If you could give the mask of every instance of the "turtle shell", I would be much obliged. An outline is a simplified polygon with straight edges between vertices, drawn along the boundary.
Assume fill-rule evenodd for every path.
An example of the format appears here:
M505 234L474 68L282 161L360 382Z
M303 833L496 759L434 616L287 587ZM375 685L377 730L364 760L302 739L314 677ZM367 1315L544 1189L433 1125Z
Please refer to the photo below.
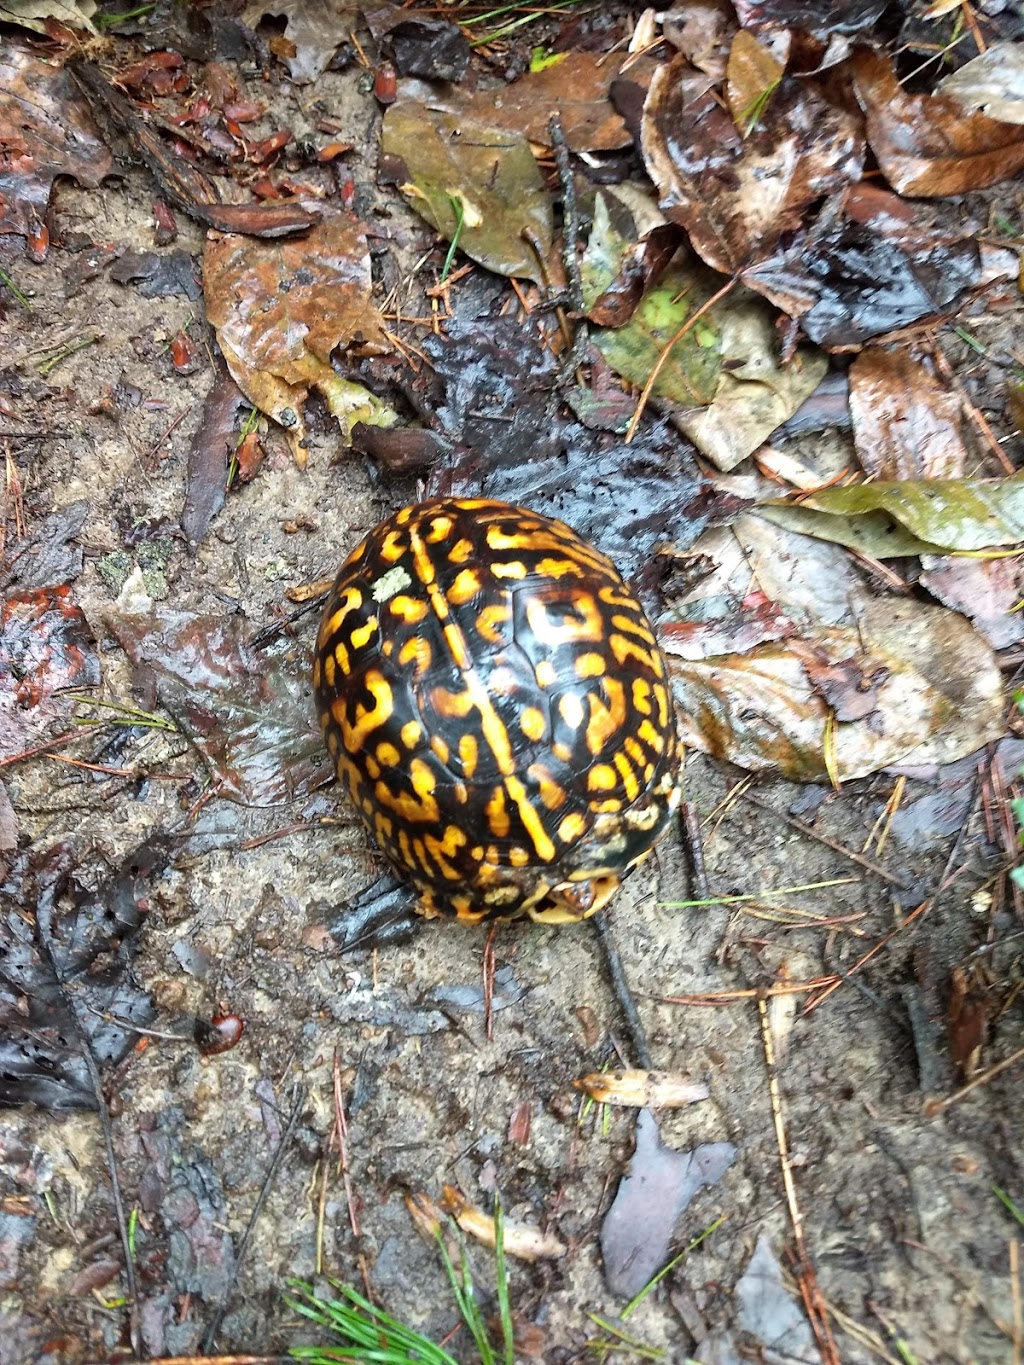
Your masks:
M313 682L325 743L362 819L399 875L414 884L422 913L465 919L530 917L555 922L581 919L606 904L626 871L646 855L663 832L678 801L679 741L665 665L649 619L608 558L564 524L523 508L489 500L445 498L405 507L376 526L342 565L326 605L318 639Z

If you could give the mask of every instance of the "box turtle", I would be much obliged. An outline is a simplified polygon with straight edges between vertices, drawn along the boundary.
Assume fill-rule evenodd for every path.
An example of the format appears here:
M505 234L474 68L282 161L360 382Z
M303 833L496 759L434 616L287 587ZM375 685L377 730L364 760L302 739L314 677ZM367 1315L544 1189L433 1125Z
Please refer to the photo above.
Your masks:
M523 508L491 500L441 498L403 508L373 529L342 565L328 599L319 632L313 682L325 743L356 808L401 880L412 886L421 913L473 921L526 917L545 922L579 921L601 908L663 833L678 802L679 740L665 665L646 613L607 557L561 522Z

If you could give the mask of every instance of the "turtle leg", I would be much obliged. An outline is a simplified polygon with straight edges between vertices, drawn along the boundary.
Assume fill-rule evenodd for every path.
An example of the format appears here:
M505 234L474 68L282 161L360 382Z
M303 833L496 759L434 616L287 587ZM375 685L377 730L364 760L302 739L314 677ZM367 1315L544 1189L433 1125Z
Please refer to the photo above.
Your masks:
M349 901L338 907L328 922L328 929L342 950L371 949L408 942L417 934L423 919L416 911L417 897L411 887L386 874Z

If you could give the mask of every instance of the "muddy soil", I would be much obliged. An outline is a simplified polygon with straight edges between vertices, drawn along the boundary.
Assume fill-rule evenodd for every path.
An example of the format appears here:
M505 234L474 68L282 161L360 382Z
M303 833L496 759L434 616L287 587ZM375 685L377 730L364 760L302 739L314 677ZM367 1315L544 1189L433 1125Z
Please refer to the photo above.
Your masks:
M569 1247L563 1260L511 1265L512 1308L533 1359L582 1360L599 1330L586 1314L618 1311L602 1280L598 1230L632 1146L633 1115L583 1113L571 1080L629 1053L593 930L509 925L497 932L493 1037L485 1035L482 984L485 931L428 923L412 944L342 956L324 927L334 909L382 870L334 789L319 798L320 825L254 845L300 821L309 803L254 811L214 799L193 810L195 758L174 736L135 738L113 766L130 771L141 760L171 777L140 782L36 759L7 774L23 838L42 846L67 838L94 877L158 829L188 832L169 873L156 881L134 971L159 1005L149 1046L130 1054L115 1083L114 1152L128 1207L141 1210L136 1233L144 1353L154 1356L191 1352L226 1295L216 1348L268 1355L314 1336L281 1299L288 1278L326 1274L371 1291L391 1312L440 1339L457 1321L437 1251L415 1233L401 1196L450 1184L484 1207L498 1190L509 1217L554 1229ZM660 1121L664 1140L677 1149L725 1139L738 1148L732 1169L691 1204L676 1229L679 1249L724 1215L723 1226L688 1255L629 1319L629 1335L672 1360L795 1359L783 1345L765 1354L737 1322L734 1288L763 1232L788 1273L793 1236L756 1002L668 1005L661 997L745 989L786 971L796 981L845 972L925 899L931 907L806 1017L800 995L774 1006L780 1103L808 1256L833 1319L839 1358L851 1365L901 1357L896 1335L918 1362L1008 1362L1015 1310L1008 1259L1015 1227L992 1187L1024 1197L1019 1067L927 1118L914 1016L940 1018L950 969L980 953L995 974L1012 971L1020 925L985 894L998 865L978 801L949 866L955 836L886 846L887 880L785 821L799 789L763 779L737 795L741 774L691 754L685 792L700 818L709 883L718 896L836 881L817 891L750 904L672 909L695 893L679 831L627 885L610 918L657 1066L707 1080L711 1099ZM88 503L76 597L101 641L105 697L133 701L131 669L102 622L111 608L147 594L189 613L237 613L259 628L281 607L286 587L326 577L396 496L341 444L326 414L316 413L307 471L299 473L278 436L259 478L229 499L197 555L168 535L157 574L134 553L111 568L133 518L180 518L187 451L215 372L200 300L150 297L101 273L68 293L69 248L30 266L17 239L2 238L0 265L31 293L32 317L9 309L2 345L45 349L68 332L98 337L41 378L31 358L0 375L24 436L9 439L31 524L79 499ZM0 1204L0 1360L106 1360L126 1346L118 1276L92 1288L80 1278L85 1267L120 1257L98 1118L23 1110L0 1115L7 1201ZM393 270L410 281L404 311L416 311L411 268L434 244L429 230L374 180L376 107L357 69L323 75L316 98L366 142L351 164L367 222L387 233ZM151 185L139 168L91 193L61 181L55 199L55 236L152 251ZM896 782L883 775L829 796L813 815L816 833L859 852ZM236 1013L246 1029L234 1050L203 1057L187 1034L189 1017ZM295 1102L295 1138L273 1180L233 1286L228 1273ZM347 1175L359 1231L353 1232L344 1179L332 1150L335 1058L347 1093ZM270 96L275 126L311 127L304 100L285 82ZM189 378L173 372L166 341L187 327L205 359ZM988 1058L1008 1055L1024 1041L1019 1004L995 1023ZM139 402L96 413L97 399L112 385L137 389ZM295 631L295 669L308 666L314 628L308 617ZM203 234L180 215L177 248L200 256ZM470 1251L481 1285L494 1282L490 1256ZM40 1173L34 1188L15 1177L33 1158ZM464 1334L450 1348L471 1358Z

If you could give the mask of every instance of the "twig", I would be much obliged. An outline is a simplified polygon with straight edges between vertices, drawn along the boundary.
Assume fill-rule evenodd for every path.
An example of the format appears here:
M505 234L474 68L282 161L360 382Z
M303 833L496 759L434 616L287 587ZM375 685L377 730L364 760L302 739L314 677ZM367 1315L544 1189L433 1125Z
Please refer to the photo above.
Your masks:
M612 987L624 1019L637 1062L643 1068L649 1070L653 1069L652 1059L645 1032L638 1013L633 995L626 979L621 959L604 911L599 911L590 917L599 937Z
M361 1235L350 1174L347 1149L348 1130L344 1109L344 1097L341 1079L339 1054L335 1050L333 1062L333 1083L336 1123L339 1151L339 1163L346 1195L347 1206L353 1235L358 1239Z
M1013 1365L1022 1365L1022 1351L1024 1351L1024 1317L1022 1313L1019 1266L1019 1241L1014 1237L1009 1241L1009 1263L1013 1324Z
M573 316L574 327L571 349L564 365L565 374L575 373L585 360L589 338L577 245L580 233L580 218L569 148L564 133L559 116L555 115L549 121L548 127L562 195L563 211L563 257L569 306Z
M103 1140L117 1227L123 1253L126 1294L128 1300L129 1330L133 1352L139 1354L141 1347L138 1295L132 1246L115 1156L111 1116L104 1092L100 1067L89 1035L83 1023L76 997L66 984L54 950L53 902L43 895L36 905L36 922L40 948L54 977L74 1025L95 1097Z
M489 930L482 953L482 983L485 1025L485 1035L488 1041L493 1040L493 996L495 969L495 959L494 944L499 925L493 924Z
M288 1148L300 1114L305 1103L307 1092L304 1086L296 1085L293 1090L293 1100L286 1128L275 1151L239 1246L235 1261L220 1301L203 1337L201 1350L205 1356L210 1352L223 1320L256 1224L273 1185Z
M825 977L806 982L789 982L764 988L747 988L678 996L656 996L648 997L667 1004L713 1006L729 1004L770 997L804 993L817 990L840 982L840 978L834 975Z
M818 1288L815 1274L808 1255L803 1230L802 1217L797 1200L784 1123L771 1028L766 1000L759 995L758 1007L773 1118L784 1184L799 1265L798 1281L806 1312L825 1365L841 1365L829 1324L827 1310Z
M682 804L682 820L686 846L691 872L693 899L711 899L710 885L707 874L698 815L693 802L684 800Z
M665 346L659 356L643 389L624 437L624 444L631 443L655 384L674 346L691 330L698 320L733 289L738 281L734 276L720 289L690 315Z
M847 973L843 974L836 982L823 989L820 995L806 1004L803 1012L805 1016L813 1012L835 990L847 982L849 978L872 958L896 936L908 927L931 908L932 901L928 900L923 902L911 912L897 928L884 935L877 943L857 960Z
M746 801L787 824L886 881L904 890L910 889L905 879L889 872L878 863L815 830L812 826L797 818L775 809L747 791L741 791L740 796Z
M1024 1058L1024 1046L992 1066L959 1089L943 1099L930 1102L925 1109L926 1117L933 1118L977 1088L987 1084L997 1076Z

